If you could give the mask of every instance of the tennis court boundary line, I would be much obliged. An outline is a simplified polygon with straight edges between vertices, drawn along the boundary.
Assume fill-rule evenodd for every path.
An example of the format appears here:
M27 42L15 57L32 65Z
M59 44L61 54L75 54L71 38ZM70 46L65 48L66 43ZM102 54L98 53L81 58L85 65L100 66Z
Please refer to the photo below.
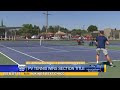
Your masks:
M50 49L54 50L63 51L67 52L67 50L59 49L50 47L42 46L41 47Z
M32 56L27 54L15 49L5 46L1 44L0 45L6 48L14 51L27 56L39 61L44 62L44 61Z
M20 65L20 64L8 56L1 52L0 53L1 54L13 62L18 65Z
M89 63L97 63L95 62L86 62ZM111 60L114 61L120 61L120 60ZM107 62L105 61L98 61L101 62Z
M29 53L56 53L59 52L57 53L63 52L61 53L68 52L73 52L86 51L92 51L90 50L68 50L66 51L54 51L42 52L26 52Z

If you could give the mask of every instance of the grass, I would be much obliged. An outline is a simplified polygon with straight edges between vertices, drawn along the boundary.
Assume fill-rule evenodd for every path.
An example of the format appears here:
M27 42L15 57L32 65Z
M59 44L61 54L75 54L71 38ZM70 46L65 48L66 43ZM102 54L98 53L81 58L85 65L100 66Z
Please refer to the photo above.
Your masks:
M14 65L16 64L9 59L0 53L0 65Z

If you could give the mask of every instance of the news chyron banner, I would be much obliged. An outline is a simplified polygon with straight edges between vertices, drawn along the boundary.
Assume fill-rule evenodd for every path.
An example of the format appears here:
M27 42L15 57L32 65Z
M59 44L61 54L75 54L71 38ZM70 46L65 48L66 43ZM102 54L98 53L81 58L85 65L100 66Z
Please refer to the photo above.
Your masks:
M0 65L0 76L11 76L9 75L18 76L98 76L99 72L106 72L106 65L100 65L96 64L88 65L90 64L85 64L85 62L48 62L32 61L28 61L27 60L26 65Z

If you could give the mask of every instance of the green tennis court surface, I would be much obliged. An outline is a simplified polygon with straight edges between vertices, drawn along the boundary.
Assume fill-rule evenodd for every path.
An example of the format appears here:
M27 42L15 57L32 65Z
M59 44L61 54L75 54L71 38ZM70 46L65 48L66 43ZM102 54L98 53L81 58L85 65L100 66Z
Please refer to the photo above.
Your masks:
M111 67L106 64L108 63L106 63L102 62L107 65L107 70L107 72L103 73L99 73L99 76L97 77L83 77L79 76L81 77L76 76L78 77L70 76L72 77L68 77L64 76L66 77L62 76L1 76L0 78L120 78L120 61L114 61L114 65L115 63L116 67ZM0 65L13 65L16 64L9 59L0 53Z

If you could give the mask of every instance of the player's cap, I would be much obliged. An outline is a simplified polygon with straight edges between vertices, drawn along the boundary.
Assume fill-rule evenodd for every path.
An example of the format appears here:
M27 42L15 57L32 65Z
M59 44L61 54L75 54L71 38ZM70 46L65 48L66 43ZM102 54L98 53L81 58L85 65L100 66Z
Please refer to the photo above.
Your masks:
M104 34L104 31L101 31L98 33L103 34Z

